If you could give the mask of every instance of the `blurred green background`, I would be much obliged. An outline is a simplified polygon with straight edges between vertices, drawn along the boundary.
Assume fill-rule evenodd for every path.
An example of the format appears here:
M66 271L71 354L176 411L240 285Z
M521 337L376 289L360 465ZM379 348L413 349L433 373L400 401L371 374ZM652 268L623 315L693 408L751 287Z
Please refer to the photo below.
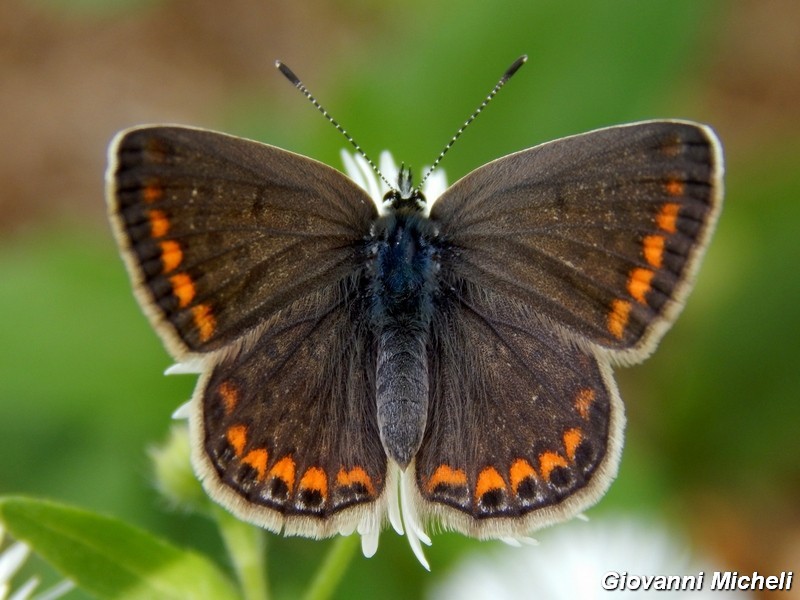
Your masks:
M630 423L619 478L590 516L628 512L662 519L723 566L740 572L785 570L800 567L800 257L800 3L792 1L625 0L613 2L407 0L401 3L352 0L278 2L5 0L0 7L0 443L0 494L23 493L52 498L115 515L224 561L220 540L209 522L170 510L154 489L147 449L167 437L171 412L191 394L193 377L161 377L170 360L135 303L104 214L103 177L107 142L118 129L142 122L176 122L221 130L269 142L340 167L338 152L345 142L272 67L276 57L286 62L373 157L385 148L415 169L429 163L515 57L527 52L530 61L456 145L442 165L450 182L491 159L556 137L641 118L678 117L707 122L717 129L727 152L727 193L718 231L683 315L647 364L617 372ZM429 552L434 574L423 573L402 538L386 531L374 559L356 558L339 593L342 598L380 590L387 599L420 596L464 552L481 552L493 546L452 535L437 535ZM328 543L270 536L270 570L279 596L304 587Z

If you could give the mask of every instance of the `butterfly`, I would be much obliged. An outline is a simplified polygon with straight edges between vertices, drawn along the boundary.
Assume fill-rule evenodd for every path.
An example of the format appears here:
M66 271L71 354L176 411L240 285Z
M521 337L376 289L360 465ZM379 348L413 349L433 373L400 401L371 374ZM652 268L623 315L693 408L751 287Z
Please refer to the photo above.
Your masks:
M273 531L316 538L360 532L367 556L377 549L378 533L388 519L401 534L404 526L415 552L427 567L420 548L428 522L478 538L516 538L583 512L604 494L617 472L623 442L624 412L611 367L639 363L651 353L682 307L721 210L723 165L721 146L711 127L686 121L658 120L610 127L542 144L490 162L455 182L430 206L405 167L380 206L350 178L318 161L272 146L206 130L177 126L140 126L120 132L110 146L107 185L108 213L139 303L181 370L201 374L188 409L195 469L211 497L238 516Z

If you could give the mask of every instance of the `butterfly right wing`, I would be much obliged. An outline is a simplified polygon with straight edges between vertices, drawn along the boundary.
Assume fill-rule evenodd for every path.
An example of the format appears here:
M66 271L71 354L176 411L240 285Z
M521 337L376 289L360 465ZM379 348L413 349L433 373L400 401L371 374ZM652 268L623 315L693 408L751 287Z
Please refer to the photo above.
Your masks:
M444 527L482 538L526 535L539 527L572 517L598 500L615 476L621 451L624 414L611 370L612 362L639 362L651 351L677 314L712 231L721 205L721 152L715 134L706 126L676 121L656 121L609 128L552 142L496 160L474 171L448 189L433 206L430 217L440 230L440 282L430 348L431 392L426 433L414 463L416 511Z
M241 517L275 531L318 537L356 529L377 532L385 509L387 466L376 428L373 353L363 317L367 309L363 304L366 237L377 212L369 196L341 173L316 161L270 146L209 131L173 126L136 127L119 134L111 146L107 176L107 198L110 217L140 304L173 356L202 371L189 409L194 466L211 497Z
M684 121L649 121L602 129L553 141L495 160L465 176L442 195L431 209L431 219L438 222L456 257L450 264L459 278L502 293L528 305L577 343L603 349L617 362L640 362L652 351L681 308L712 232L722 204L722 151L717 137L709 127Z

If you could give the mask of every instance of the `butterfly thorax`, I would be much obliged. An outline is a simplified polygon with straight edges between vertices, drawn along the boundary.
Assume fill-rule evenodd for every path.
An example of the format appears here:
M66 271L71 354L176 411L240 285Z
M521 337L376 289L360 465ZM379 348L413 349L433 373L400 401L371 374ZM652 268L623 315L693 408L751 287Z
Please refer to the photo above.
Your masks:
M373 224L370 246L370 316L377 346L376 394L380 435L386 454L405 469L419 448L426 423L428 403L428 379L427 346L439 265L435 226L417 210L402 209L381 218Z
M376 221L372 229L371 253L372 261L370 266L373 322L382 326L387 319L414 328L418 324L427 329L427 320L430 316L431 293L438 267L436 247L436 233L434 225L425 217L416 212L400 212L383 217Z

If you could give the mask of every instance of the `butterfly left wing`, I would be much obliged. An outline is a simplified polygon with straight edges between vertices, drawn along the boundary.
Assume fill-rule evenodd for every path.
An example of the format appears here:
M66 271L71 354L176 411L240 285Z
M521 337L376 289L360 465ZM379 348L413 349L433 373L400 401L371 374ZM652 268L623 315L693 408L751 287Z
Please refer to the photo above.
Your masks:
M377 533L385 508L387 465L375 424L374 357L363 319L366 237L377 212L371 198L348 178L328 166L278 148L214 132L177 126L144 126L121 132L110 146L107 188L110 218L140 304L174 358L202 371L190 407L193 464L211 496L241 517L277 531L319 537L359 528Z
M142 126L120 132L110 146L107 179L107 198L109 215L140 305L175 359L227 349L256 334L264 320L308 291L348 278L363 261L364 238L378 212L368 195L346 176L322 163L275 147L211 131L175 126Z

